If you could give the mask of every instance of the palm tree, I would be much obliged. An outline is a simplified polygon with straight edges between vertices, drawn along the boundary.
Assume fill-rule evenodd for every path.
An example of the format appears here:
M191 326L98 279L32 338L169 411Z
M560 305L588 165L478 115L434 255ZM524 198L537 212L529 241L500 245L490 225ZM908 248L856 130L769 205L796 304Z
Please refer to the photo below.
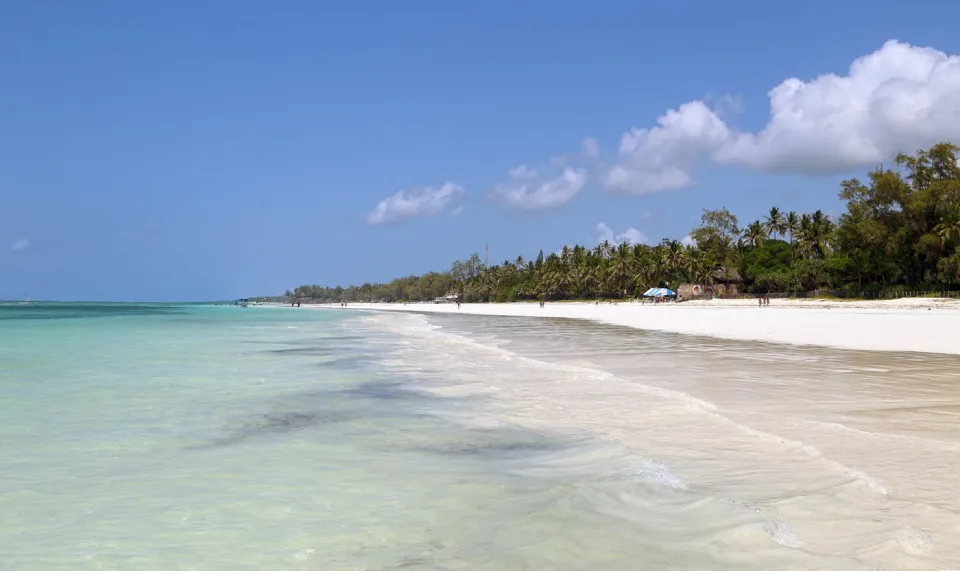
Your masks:
M776 207L772 207L768 215L765 217L764 228L769 235L777 236L782 235L786 232L786 223L783 213Z
M785 231L789 234L791 244L793 241L793 236L799 226L800 221L799 217L796 212L790 211L786 216L784 220Z
M600 294L601 286L605 281L605 274L604 267L598 263L599 259L591 254L587 261L587 266L584 275L584 283L585 293L592 297L596 297Z
M624 242L616 249L610 262L609 271L609 278L612 291L618 296L624 295L631 275L633 275L633 259L631 255L631 248L629 243Z
M684 268L690 281L697 283L702 275L706 265L703 253L692 246L686 246L684 253Z
M760 221L754 221L745 228L741 238L741 242L757 248L761 247L767 236L767 232Z
M662 242L652 249L651 256L650 276L654 286L659 286L661 282L668 281L670 265L670 252Z
M666 254L667 267L671 277L677 274L680 269L682 269L684 261L684 247L679 241L673 240L664 240L662 243L666 250Z
M812 245L817 257L824 258L830 250L833 244L834 226L830 218L819 209L812 215L813 232L812 241Z
M612 245L609 240L605 240L600 243L594 248L594 254L599 257L605 259L609 259L614 249Z
M828 252L833 238L833 224L828 217L821 210L817 210L813 215L805 214L801 217L795 244L795 255L800 258L824 258Z

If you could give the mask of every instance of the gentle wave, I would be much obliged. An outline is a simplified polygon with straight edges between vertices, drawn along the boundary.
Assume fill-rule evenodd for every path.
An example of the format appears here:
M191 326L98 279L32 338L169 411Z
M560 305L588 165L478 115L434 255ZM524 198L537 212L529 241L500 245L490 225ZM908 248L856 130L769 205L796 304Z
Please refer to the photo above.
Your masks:
M864 461L886 472L903 445L921 445L940 455L956 454L955 444L925 435L887 434L887 446L899 441L896 453L877 442L884 434L846 424L803 407L809 396L801 385L792 388L783 381L736 387L737 405L732 408L682 389L684 375L702 375L720 384L737 374L732 363L742 363L751 378L759 378L761 370L775 376L794 375L799 368L822 369L825 357L818 349L771 347L754 344L675 339L659 344L649 336L626 333L630 346L611 328L577 326L543 320L371 315L367 324L419 339L406 354L393 358L420 363L419 372L429 379L419 389L442 394L448 385L471 384L482 378L486 393L500 405L500 412L487 412L485 417L561 433L586 435L624 447L622 454L634 454L641 480L696 496L689 506L714 498L757 514L759 527L779 546L802 550L824 561L845 561L842 568L933 568L960 560L960 546L948 530L960 523L946 487L940 490L940 499L926 498L935 489L924 484L924 496L912 496L899 473L892 472L897 488L857 462ZM902 367L855 364L860 354L829 351L825 358L847 372L848 383L873 375L896 375ZM842 431L845 438L869 438L872 449L851 448L842 441L830 441L822 430ZM935 373L936 358L912 359L902 359L903 367L924 367L931 379L949 372ZM826 514L847 522L843 532L828 532ZM452 373L447 383L431 379L429 364ZM864 547L873 539L901 547L894 551ZM746 401L760 395L761 410L747 410ZM831 451L806 439L813 437L828 444ZM703 359L724 364L723 369L707 366ZM833 409L848 406L835 399ZM772 405L783 412L763 412ZM460 373L473 366L477 374ZM761 396L765 390L778 400ZM903 529L920 530L904 535Z

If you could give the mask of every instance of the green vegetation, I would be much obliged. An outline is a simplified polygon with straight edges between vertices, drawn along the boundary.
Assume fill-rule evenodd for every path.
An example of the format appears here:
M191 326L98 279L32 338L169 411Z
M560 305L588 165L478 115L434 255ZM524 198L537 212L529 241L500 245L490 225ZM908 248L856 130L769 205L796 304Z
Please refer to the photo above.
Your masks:
M764 218L740 228L737 217L725 209L703 211L699 225L690 232L694 245L666 239L656 246L602 243L595 247L565 246L559 253L544 255L542 250L533 261L520 257L487 267L476 253L466 260L454 262L450 270L400 278L386 284L339 287L301 286L286 294L318 302L361 301L405 301L428 300L451 293L461 293L465 301L498 301L615 298L632 297L650 287L694 282L708 287L718 281L741 280L741 292L772 292L841 290L850 295L875 295L881 291L932 291L960 289L960 170L957 158L960 147L944 142L914 156L898 155L895 169L880 167L869 173L866 183L854 178L842 182L839 197L846 202L846 212L835 221L819 210L810 214L785 213L774 207Z

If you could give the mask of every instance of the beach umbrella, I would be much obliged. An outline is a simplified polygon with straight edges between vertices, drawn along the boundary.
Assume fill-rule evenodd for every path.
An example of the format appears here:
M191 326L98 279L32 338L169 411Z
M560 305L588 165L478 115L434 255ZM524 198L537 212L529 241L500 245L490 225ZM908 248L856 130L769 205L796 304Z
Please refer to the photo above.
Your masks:
M675 295L675 292L667 288L651 288L642 294L645 297L666 297Z

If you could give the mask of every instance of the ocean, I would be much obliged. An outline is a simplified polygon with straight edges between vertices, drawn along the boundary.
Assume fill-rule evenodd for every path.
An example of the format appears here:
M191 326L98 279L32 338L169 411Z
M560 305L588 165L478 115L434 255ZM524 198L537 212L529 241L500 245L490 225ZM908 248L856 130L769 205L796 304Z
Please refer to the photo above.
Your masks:
M0 305L0 570L491 570L924 570L960 568L960 402L958 357L845 351L685 337L565 320L254 307L145 304L50 304Z

